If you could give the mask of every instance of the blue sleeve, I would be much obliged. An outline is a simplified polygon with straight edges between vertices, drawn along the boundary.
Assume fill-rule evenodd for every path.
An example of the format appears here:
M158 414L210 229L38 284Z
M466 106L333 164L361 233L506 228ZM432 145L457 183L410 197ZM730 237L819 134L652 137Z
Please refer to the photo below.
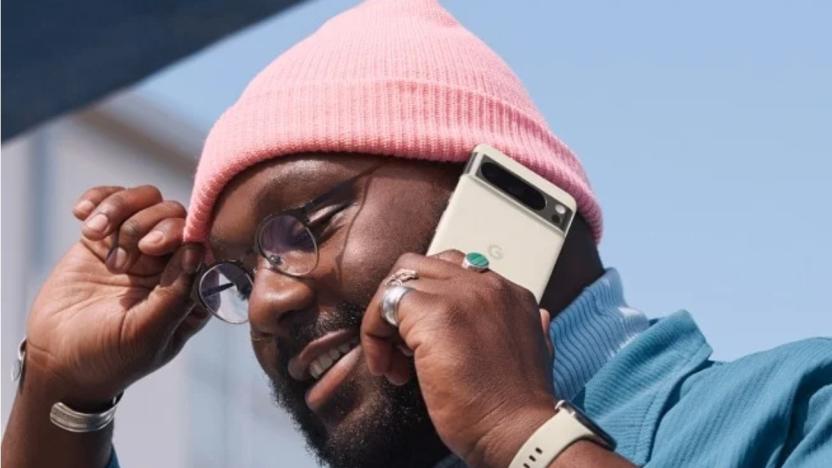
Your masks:
M832 382L822 387L807 398L804 403L797 408L792 419L789 432L789 438L785 452L784 467L829 467L832 460ZM827 371L826 381L832 380L832 365Z
M798 342L707 369L690 378L679 387L655 434L654 444L648 466L698 466L721 467L747 466L764 467L829 467L832 459L832 340L820 338Z
M120 468L120 467L116 453L114 447L113 447L111 451L111 456L105 468Z

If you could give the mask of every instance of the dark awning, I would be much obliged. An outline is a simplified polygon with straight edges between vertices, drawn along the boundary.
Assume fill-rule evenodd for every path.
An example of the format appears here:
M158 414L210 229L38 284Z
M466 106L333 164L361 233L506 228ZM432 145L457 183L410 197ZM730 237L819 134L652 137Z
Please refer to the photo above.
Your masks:
M2 137L3 141L49 118L80 107L115 90L131 84L235 31L303 0L89 0L75 2L62 0L19 0L2 3Z

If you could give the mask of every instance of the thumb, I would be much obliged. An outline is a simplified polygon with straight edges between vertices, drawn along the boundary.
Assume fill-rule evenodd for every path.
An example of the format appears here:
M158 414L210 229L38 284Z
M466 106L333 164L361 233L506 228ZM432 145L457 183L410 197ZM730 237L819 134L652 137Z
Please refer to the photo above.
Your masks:
M137 306L134 314L136 325L141 331L140 336L148 336L156 338L164 342L170 337L178 326L185 318L194 306L190 293L196 273L204 255L204 248L198 244L182 244L173 255L162 273L159 284L151 291L146 300Z

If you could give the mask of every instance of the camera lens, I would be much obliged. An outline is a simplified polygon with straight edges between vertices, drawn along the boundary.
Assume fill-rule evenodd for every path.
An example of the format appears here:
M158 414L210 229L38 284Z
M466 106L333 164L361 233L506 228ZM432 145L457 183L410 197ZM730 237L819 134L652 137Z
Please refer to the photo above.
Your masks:
M496 164L489 162L484 162L480 168L482 175L497 188L508 194L531 209L538 211L544 208L546 204L545 198L539 192L516 176Z

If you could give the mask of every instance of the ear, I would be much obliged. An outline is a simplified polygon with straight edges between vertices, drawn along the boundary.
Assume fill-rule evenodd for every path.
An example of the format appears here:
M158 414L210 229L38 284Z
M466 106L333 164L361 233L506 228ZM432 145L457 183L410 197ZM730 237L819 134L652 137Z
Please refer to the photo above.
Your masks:
M539 308L540 315L541 325L544 337L549 354L550 362L554 357L554 347L549 333L549 329L551 318L549 311L543 308Z

